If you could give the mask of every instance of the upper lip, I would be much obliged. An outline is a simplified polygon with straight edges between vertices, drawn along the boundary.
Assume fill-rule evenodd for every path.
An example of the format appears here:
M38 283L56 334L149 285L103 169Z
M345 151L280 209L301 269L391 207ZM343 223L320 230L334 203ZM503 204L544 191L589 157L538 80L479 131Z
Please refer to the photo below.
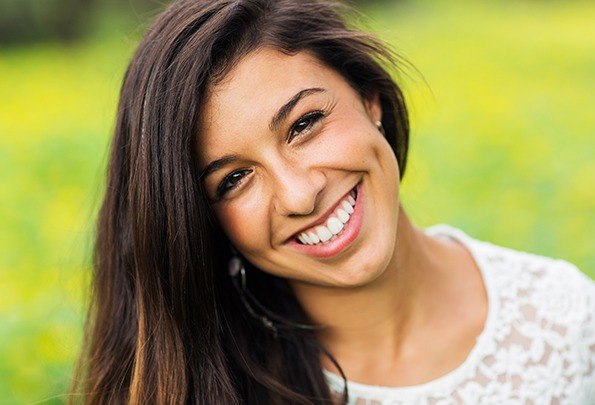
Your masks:
M294 233L289 237L287 241L291 240L298 235L306 230L319 225L323 225L331 214L336 210L338 206L348 195L351 191L355 189L355 186L351 188L344 194L327 210L323 213L315 220L308 225L305 226L298 231Z

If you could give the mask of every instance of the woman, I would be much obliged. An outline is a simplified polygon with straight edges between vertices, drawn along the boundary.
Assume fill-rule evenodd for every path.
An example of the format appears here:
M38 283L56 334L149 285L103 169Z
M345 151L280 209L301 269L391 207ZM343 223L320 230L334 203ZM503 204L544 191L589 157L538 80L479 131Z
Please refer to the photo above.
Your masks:
M474 240L454 228L442 226L423 231L413 226L399 202L399 182L405 171L408 141L408 118L401 91L384 68L395 61L384 45L370 36L347 28L335 4L314 0L182 0L171 5L151 27L132 60L123 85L104 204L99 217L94 293L78 387L89 403L177 403L231 404L298 403L588 403L595 390L595 291L593 284L568 263L507 250Z

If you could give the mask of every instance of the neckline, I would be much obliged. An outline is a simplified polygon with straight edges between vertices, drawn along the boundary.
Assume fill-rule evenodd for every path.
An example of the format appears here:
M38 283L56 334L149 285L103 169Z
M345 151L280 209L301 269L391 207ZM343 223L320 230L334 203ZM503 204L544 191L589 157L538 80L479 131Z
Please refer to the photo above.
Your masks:
M375 397L385 399L396 397L402 400L412 396L417 396L454 386L468 376L473 374L478 364L482 359L487 347L493 339L494 326L499 306L499 300L492 281L490 272L486 270L489 265L478 251L478 242L459 229L443 224L438 224L425 229L426 234L433 236L447 236L460 243L470 254L479 270L487 297L488 310L483 329L477 337L474 345L463 362L453 370L433 380L418 385L391 387L393 386L379 386L360 383L348 380L347 382L350 398L367 397ZM327 370L322 370L332 390L343 392L344 384L342 377Z

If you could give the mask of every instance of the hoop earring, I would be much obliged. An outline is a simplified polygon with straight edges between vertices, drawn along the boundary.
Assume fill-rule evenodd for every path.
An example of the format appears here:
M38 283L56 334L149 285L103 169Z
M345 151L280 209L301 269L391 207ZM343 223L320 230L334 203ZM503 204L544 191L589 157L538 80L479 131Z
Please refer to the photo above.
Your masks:
M228 271L234 286L239 295L242 302L249 315L260 323L268 330L272 333L276 340L278 336L279 328L290 329L295 328L305 330L315 330L322 329L324 326L303 324L291 322L283 319L279 316L273 313L257 300L255 296L247 289L247 279L245 267L242 260L232 247L233 255L229 261L228 266ZM257 313L257 309L262 313Z
M382 133L382 135L385 135L385 131L384 129L381 121L375 121L375 124L378 130L378 131Z
M234 286L238 292L241 300L248 313L255 319L259 321L265 328L272 332L275 339L278 337L278 330L270 319L265 315L259 315L249 302L247 297L251 297L254 302L256 300L247 288L246 275L246 271L242 261L238 255L233 255L228 264L228 270Z

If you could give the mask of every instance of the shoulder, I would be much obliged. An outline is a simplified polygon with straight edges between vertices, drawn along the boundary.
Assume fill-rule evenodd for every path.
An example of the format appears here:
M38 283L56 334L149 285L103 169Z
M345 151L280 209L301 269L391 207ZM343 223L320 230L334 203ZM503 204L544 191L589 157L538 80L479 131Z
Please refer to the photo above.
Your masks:
M574 265L565 261L518 251L469 238L468 244L482 270L488 294L494 296L490 303L498 307L494 309L494 339L493 354L504 361L514 354L518 361L522 361L523 377L528 386L539 386L529 382L539 374L541 383L548 384L555 397L571 399L577 403L587 403L595 397L595 283L584 274Z
M549 324L556 323L566 324L570 328L582 327L595 328L595 282L582 273L576 266L566 261L515 250L472 238L459 229L445 225L437 225L426 229L427 234L448 236L463 244L470 252L481 272L488 295L492 299L497 300L500 308L518 307Z
M544 305L560 308L564 312L570 309L566 305L572 305L575 310L592 311L595 299L595 282L582 273L576 266L566 261L516 250L472 238L459 229L444 225L438 225L427 229L429 234L442 234L452 237L467 247L481 270L487 288L498 288L498 295L511 296L530 296L545 300ZM563 305L559 300L571 299Z
M581 325L595 327L595 282L585 275L574 265L566 261L515 250L472 238L464 234L462 242L467 245L482 271L486 287L503 302L515 302L527 309L532 308L535 312L535 316L545 319L549 322L558 322L572 326Z
M551 321L575 322L573 323L595 322L595 282L585 275L574 265L566 261L515 250L486 242L470 239L470 246L483 270L486 283L492 283L497 291L498 296L505 300L515 300L524 302L531 305L542 316L547 318Z
M523 382L516 388L528 398L543 398L545 403L550 403L553 398L564 399L571 403L590 403L595 397L595 283L572 264L565 261L514 250L474 239L457 229L441 226L430 228L429 232L445 234L457 240L467 247L474 258L482 274L489 301L489 313L482 339L484 343L482 352L486 374L492 372L494 378L513 377Z

